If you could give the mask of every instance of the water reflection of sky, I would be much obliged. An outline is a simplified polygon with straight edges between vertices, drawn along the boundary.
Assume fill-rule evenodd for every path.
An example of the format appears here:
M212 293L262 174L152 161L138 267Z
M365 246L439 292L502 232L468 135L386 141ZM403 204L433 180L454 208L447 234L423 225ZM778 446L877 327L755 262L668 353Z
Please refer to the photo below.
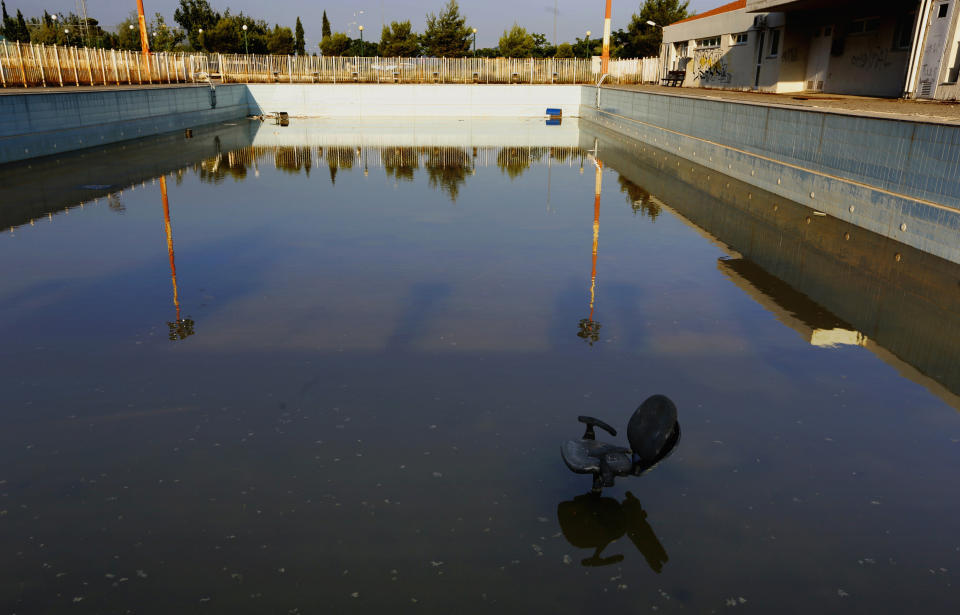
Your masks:
M960 457L960 417L930 389L898 374L906 356L923 357L897 340L925 332L887 317L863 326L870 305L824 291L830 280L871 280L889 302L904 294L932 315L951 272L905 250L903 261L926 273L929 294L877 274L886 244L850 256L783 231L768 244L788 246L777 260L760 249L769 233L758 226L751 244L728 229L746 228L746 216L708 217L747 201L723 202L703 184L690 184L600 141L603 193L596 211L592 139L544 143L546 127L527 123L503 146L418 143L328 143L257 145L258 130L231 126L162 148L180 317L193 319L195 334L170 342L168 323L176 319L161 189L146 170L137 178L132 160L151 160L149 143L103 155L83 182L117 186L83 205L56 201L57 184L43 188L43 202L17 197L19 221L0 238L0 260L10 264L0 285L0 358L5 394L0 446L0 541L11 555L0 560L0 598L19 612L72 609L78 612L230 610L378 610L579 612L585 608L685 610L890 611L950 612L960 564L951 480ZM597 415L621 430L636 404L654 392L668 393L679 406L685 437L672 457L645 477L619 480L603 502L583 502L589 480L566 472L557 445L580 434L577 414ZM893 359L854 344L815 345L806 331L852 330L897 350ZM811 245L818 265L801 276L781 262ZM577 334L587 317L603 325L592 346ZM909 364L950 386L934 360ZM580 508L601 525L570 521ZM183 161L176 148L196 148L199 155Z

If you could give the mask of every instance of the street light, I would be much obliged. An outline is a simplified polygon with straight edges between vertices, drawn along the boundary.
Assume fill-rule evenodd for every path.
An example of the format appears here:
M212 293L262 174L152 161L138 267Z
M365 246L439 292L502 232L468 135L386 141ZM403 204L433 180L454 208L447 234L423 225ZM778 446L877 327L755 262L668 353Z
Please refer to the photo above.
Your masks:
M360 51L361 55L364 55L363 36L364 26L359 24L358 29L359 27L360 39L361 44Z
M651 20L647 20L646 23L648 25L656 27L662 27L655 22Z
M476 42L477 28L473 28L472 30L473 36L473 55L475 59L476 57Z
M592 55L590 42L590 37L592 33L591 30L587 30L585 34L586 34L585 44L586 46L586 50L585 54L588 59Z
M69 47L70 42L69 33L70 32L69 28L65 28L64 31L66 38L67 44Z
M244 34L245 44L245 49L246 55L249 55L249 51L247 33L248 27L245 23L242 27L242 29Z

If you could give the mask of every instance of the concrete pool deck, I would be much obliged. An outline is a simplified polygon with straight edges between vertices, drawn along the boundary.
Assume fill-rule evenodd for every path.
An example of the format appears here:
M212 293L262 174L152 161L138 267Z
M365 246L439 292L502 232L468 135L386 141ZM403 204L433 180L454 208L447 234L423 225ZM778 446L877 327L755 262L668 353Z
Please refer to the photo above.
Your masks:
M659 95L712 100L780 108L793 108L808 111L834 113L866 118L891 119L953 125L960 125L960 101L934 101L879 98L833 94L809 93L782 94L699 88L675 87L648 85L606 85L602 88L645 92Z

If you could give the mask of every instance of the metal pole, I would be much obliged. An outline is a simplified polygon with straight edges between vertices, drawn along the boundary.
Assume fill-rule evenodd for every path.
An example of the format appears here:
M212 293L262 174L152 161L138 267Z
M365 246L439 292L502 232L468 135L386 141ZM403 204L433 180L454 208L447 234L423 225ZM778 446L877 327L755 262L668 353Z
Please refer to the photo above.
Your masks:
M16 44L16 48L19 61L20 70L24 88L28 87L27 79L26 75L24 62L19 40Z
M2 66L0 66L0 79L2 79L2 87L7 88L6 73ZM9 57L8 50L6 42L3 43L4 55L7 60L7 64L9 64Z
M610 45L611 25L611 0L606 0L605 11L603 42L601 64L601 73L604 74L608 73L609 63Z
M59 84L62 88L64 84L63 80L61 64L59 54L59 46L54 46L58 78L59 80Z
M137 0L139 29L142 49L142 54L146 59L150 54L150 50L145 18L144 13L143 0Z

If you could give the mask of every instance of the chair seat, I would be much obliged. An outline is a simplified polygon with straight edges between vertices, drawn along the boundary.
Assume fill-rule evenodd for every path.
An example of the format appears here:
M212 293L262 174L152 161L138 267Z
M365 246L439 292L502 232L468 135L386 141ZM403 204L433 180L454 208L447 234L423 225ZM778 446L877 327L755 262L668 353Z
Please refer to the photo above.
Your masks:
M561 447L561 454L565 463L572 472L584 474L596 474L600 472L600 463L603 458L615 475L623 475L629 473L633 467L632 454L629 449L595 440L579 440L567 440Z

